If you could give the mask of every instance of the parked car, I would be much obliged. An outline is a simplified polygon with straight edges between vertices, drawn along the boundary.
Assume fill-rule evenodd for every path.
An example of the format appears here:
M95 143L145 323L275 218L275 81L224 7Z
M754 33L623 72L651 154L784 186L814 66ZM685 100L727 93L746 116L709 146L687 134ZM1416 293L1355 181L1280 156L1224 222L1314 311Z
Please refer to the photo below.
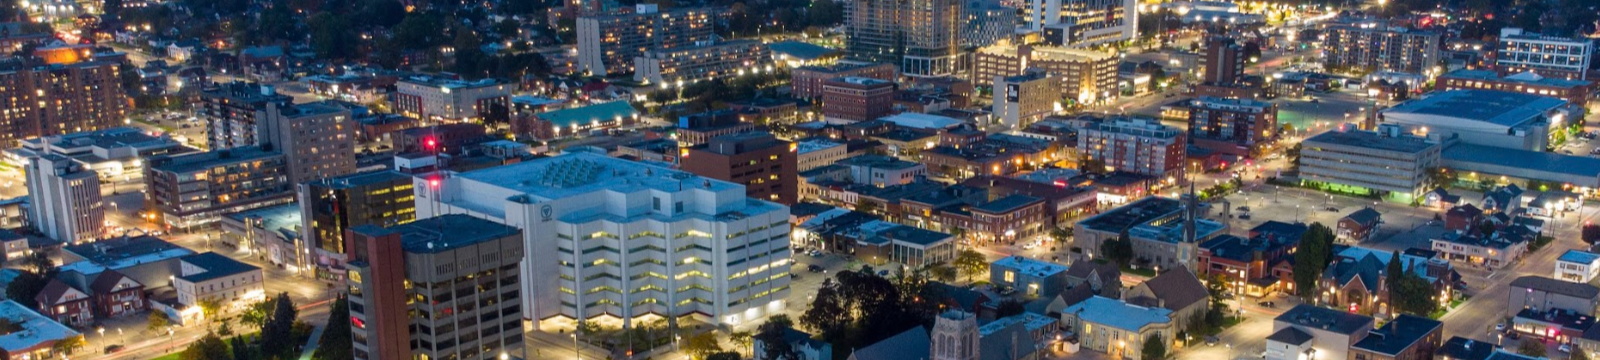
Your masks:
M1572 349L1570 344L1563 343L1565 344L1561 344L1558 348L1558 352L1559 351L1563 353L1569 353L1573 350Z
M1205 339L1205 343L1209 346L1213 346L1220 342L1220 338L1215 335L1211 335L1213 336L1207 336Z
M810 256L815 258L816 257L820 257L824 254L819 250L812 250L807 254Z
M104 354L110 354L119 352L124 349L124 345L117 345L109 345L104 348Z
M1495 331L1500 332L1501 332L1505 331L1506 327L1505 323L1501 322L1503 323L1497 323L1495 326Z
M824 268L818 265L812 264L807 267L808 271L815 273L822 272L826 271L825 270Z
M888 277L889 275L889 271L887 270L880 270L876 273L881 277Z
M1260 302L1259 305L1266 308L1273 308L1275 307L1275 303L1271 301L1263 301L1265 302Z

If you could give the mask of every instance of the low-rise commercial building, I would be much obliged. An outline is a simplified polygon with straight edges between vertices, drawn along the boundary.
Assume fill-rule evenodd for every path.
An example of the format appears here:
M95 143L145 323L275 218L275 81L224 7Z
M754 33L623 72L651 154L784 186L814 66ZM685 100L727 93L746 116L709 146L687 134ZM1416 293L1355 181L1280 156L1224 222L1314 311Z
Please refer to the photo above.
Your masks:
M804 66L796 68L790 73L793 86L793 96L800 99L817 99L823 97L823 83L832 79L850 77L868 78L886 81L893 81L899 76L894 64L874 63L842 62L837 64L825 66Z
M1465 89L1479 89L1525 93L1535 95L1559 98L1580 106L1587 106L1590 94L1594 90L1592 82L1584 80L1571 80L1541 76L1534 72L1526 72L1503 76L1492 70L1470 70L1465 69L1448 72L1435 79L1435 91L1443 91Z
M489 79L470 81L419 76L401 79L396 83L395 110L403 115L414 118L438 121L452 121L483 120L489 116L508 116L511 108L510 94L516 85ZM495 112L505 112L499 115Z
M744 185L749 197L766 200L788 205L797 203L796 144L779 140L770 133L762 132L748 132L714 137L705 145L684 148L685 159L680 165L681 169L702 176Z
M1563 129L1580 115L1568 110L1568 103L1558 98L1513 92L1470 89L1438 92L1425 97L1408 101L1383 110L1380 114L1381 122L1399 125L1404 132L1430 136L1455 137L1462 143L1532 151L1543 151L1549 146L1552 131Z
M1600 272L1600 254L1574 249L1570 249L1557 258L1552 276L1553 278L1578 283L1590 283Z
M1433 359L1436 351L1442 344L1442 322L1427 318L1406 314L1386 323L1382 327L1368 332L1366 337L1351 345L1350 352L1353 359Z
M1196 271L1199 254L1198 244L1222 233L1224 227L1221 223L1207 219L1200 219L1201 214L1197 204L1186 204L1175 199L1154 196L1150 196L1077 222L1074 227L1074 241L1071 245L1079 249L1089 257L1104 256L1100 251L1102 242L1117 239L1125 231L1133 242L1134 258L1141 263L1164 268L1183 267Z
M1048 261L1038 260L1017 255L1005 257L990 263L990 283L1002 286L1010 287L1030 297L1052 297L1070 287L1066 274L1068 267Z
M797 172L805 172L820 167L834 164L846 156L847 150L847 145L822 138L811 138L797 141Z
M1521 258L1527 250L1527 240L1505 237L1498 233L1491 235L1480 235L1471 233L1455 232L1446 232L1438 237L1430 240L1432 250L1437 252L1447 259L1457 261L1494 268L1501 268L1511 265Z
M1545 76L1581 80L1586 79L1595 49L1594 41L1590 39L1579 39L1539 34L1519 28L1508 27L1500 29L1499 46L1494 55L1495 66L1500 71L1507 73L1533 71Z
M1374 131L1340 129L1328 131L1305 140L1302 144L1300 164L1301 177L1303 181L1332 190L1349 193L1378 195L1408 203L1417 199L1427 191L1426 185L1430 175L1428 171L1435 169L1440 162L1443 146L1429 139L1402 133L1399 126L1385 125Z
M1367 316L1305 304L1299 304L1274 319L1273 333L1267 337L1265 360L1299 360L1308 358L1309 354L1316 353L1316 358L1331 359L1352 359L1351 347L1366 337L1373 330L1374 318Z
M1540 276L1524 276L1511 281L1505 316L1513 316L1525 309L1537 309L1541 311L1553 309L1561 309L1573 311L1579 314L1592 316L1600 302L1600 288L1584 283L1578 283Z
M26 324L24 330L11 332L0 336L0 359L11 360L49 359L68 355L55 344L68 341L81 344L85 342L82 334L31 309L12 300L0 301L0 317L12 324Z
M927 167L922 164L880 155L862 155L836 160L835 165L847 167L851 181L855 183L879 187L909 184L927 176Z
M263 271L258 267L241 262L224 255L212 252L208 252L181 257L171 286L176 290L178 302L187 306L197 306L203 301L215 301L224 305L224 309L238 309L266 299L264 284L265 279Z

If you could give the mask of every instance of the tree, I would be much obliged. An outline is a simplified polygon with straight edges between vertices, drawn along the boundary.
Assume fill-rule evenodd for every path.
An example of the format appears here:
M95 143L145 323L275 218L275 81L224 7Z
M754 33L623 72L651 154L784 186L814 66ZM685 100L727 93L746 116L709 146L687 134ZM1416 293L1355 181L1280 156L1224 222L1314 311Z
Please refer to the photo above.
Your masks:
M84 336L70 336L59 340L52 345L52 351L63 354L69 354L80 348L84 347L86 343Z
M24 271L20 273L13 281L6 286L6 292L7 298L12 299L23 305L33 308L38 308L35 297L48 283L50 279L36 273Z
M1386 282L1390 285L1391 299L1398 299L1394 293L1395 285L1401 281L1401 278L1404 273L1399 252L1396 251L1391 253L1391 258L1388 263L1385 270Z
M211 297L199 299L197 303L201 310L203 316L206 320L208 325L215 322L216 318L220 317L220 312L222 309L222 303L219 298Z
M1587 351L1580 349L1574 349L1570 354L1568 360L1589 360L1587 353Z
M823 335L824 338L841 333L846 329L851 320L851 315L846 307L846 299L842 299L839 293L838 287L823 287L818 289L811 305L800 317L800 323Z
M348 59L357 55L356 51L359 44L359 39L349 24L349 20L345 17L336 15L326 12L321 12L307 19L307 23L311 31L311 41L312 49L319 58L334 59Z
M227 343L226 343L214 333L209 333L195 342L190 343L189 347L180 353L179 359L184 360L225 360L234 359Z
M234 331L232 329L232 321L225 321L218 327L217 334L220 336L225 337L229 337L234 335Z
M255 302L248 305L244 311L239 315L239 319L245 324L257 329L261 328L264 325L269 314L276 307L273 303L273 299L267 299Z
M1593 245L1597 242L1600 242L1600 225L1594 224L1585 224L1581 230L1581 236L1582 240L1589 244Z
M953 282L958 276L958 271L955 267L948 264L942 264L942 263L932 267L928 270L931 277L936 280L943 282Z
M986 258L980 253L970 248L966 248L958 252L953 262L960 272L966 275L968 282L972 281L973 276L986 272L988 269L989 264Z
M229 343L234 360L252 360L256 358L251 346L247 343L247 339L242 336L238 336L230 338Z
M1310 300L1316 293L1316 283L1321 277L1332 256L1331 251L1332 242L1335 236L1331 229L1320 223L1313 223L1302 237L1299 246L1294 255L1293 274L1295 288L1303 299Z
M454 71L458 74L471 78L480 78L484 76L485 55L481 49L482 42L475 32L469 29L457 30L456 36L452 44L454 51Z
M1286 150L1286 156L1290 159L1292 171L1296 172L1300 169L1301 158L1300 154L1302 149L1301 143L1296 143ZM1286 129L1291 128L1291 125L1285 124Z
M348 299L344 295L336 298L331 308L328 321L318 342L320 344L344 344L351 343L352 339ZM319 346L312 354L313 360L330 360L349 359L353 358L350 347L342 346Z
M1543 342L1535 339L1528 339L1524 341L1521 341L1516 351L1519 354L1537 358L1542 358L1546 356L1547 351Z
M878 209L877 203L869 200L863 199L859 199L855 205L855 211L866 213L875 213Z
M1163 340L1159 334L1153 334L1148 337L1145 340L1141 351L1142 359L1151 360L1160 360L1166 358L1167 354L1167 350Z
M682 347L684 352L689 353L693 359L708 359L711 355L722 351L714 333L707 331L692 336L687 339Z
M749 348L753 346L753 333L749 331L738 331L730 334L730 341L738 346L742 350L747 352L754 351Z
M165 312L159 311L151 311L151 312L147 319L147 325L146 329L150 331L158 332L170 326L170 321Z
M296 343L293 337L293 328L297 313L292 300L287 293L283 291L274 301L275 308L272 314L268 317L261 330L261 342L262 356L268 358L276 356L285 356L295 350Z
M765 360L798 360L798 354L788 341L786 331L794 325L787 315L780 314L769 317L767 321L757 328L757 332L754 336L754 340L763 343L763 352L758 355L752 353L753 358Z
M1127 230L1123 230L1117 238L1103 240L1100 245L1100 251L1107 260L1113 261L1121 266L1125 266L1130 263L1134 254L1132 249L1131 240Z

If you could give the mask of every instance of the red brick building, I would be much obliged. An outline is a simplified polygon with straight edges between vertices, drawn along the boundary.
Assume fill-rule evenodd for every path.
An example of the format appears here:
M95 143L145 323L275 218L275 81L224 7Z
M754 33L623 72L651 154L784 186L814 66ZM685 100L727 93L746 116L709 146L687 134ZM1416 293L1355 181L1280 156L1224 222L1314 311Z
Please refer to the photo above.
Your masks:
M1458 70L1440 75L1435 82L1435 89L1439 91L1463 89L1483 89L1526 93L1563 99L1573 104L1587 106L1589 94L1594 90L1593 83L1583 80L1571 80L1543 77L1533 73L1522 73L1501 77L1495 71L1485 70Z
M829 66L806 66L793 69L791 74L793 87L793 96L802 99L815 99L823 96L823 82L842 77L856 77L869 78L887 81L894 81L899 74L895 66L890 64L838 64Z
M93 297L96 315L103 318L108 318L134 314L142 312L148 308L144 285L121 273L113 270L106 270L95 276L93 281L87 286Z
M749 197L791 205L798 201L797 154L793 143L776 139L772 134L764 132L746 132L712 138L708 144L688 148L687 153L680 165L683 170L699 175L744 185Z
M53 279L34 297L39 306L40 314L49 317L62 324L81 327L90 325L94 322L93 305L91 297L86 293L58 279Z
M896 85L892 82L872 78L856 77L843 77L824 81L822 85L822 107L824 116L828 121L851 122L871 120L892 114Z

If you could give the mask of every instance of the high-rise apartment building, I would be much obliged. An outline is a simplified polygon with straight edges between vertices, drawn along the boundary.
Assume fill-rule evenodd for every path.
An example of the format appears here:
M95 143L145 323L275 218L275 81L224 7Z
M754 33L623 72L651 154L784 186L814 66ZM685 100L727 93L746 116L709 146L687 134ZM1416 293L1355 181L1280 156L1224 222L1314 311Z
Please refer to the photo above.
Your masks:
M0 105L0 132L0 147L15 147L23 139L104 129L121 125L131 106L130 101L122 88L119 73L122 62L95 57L76 62L49 64L35 58L18 57L0 61Z
M749 197L791 205L797 202L797 144L780 140L766 132L746 132L714 137L706 144L687 148L687 152L680 164L681 169L702 176L744 185Z
M1013 45L1003 43L979 49L974 55L973 73L975 79L992 79L998 76L1010 76L1021 75L1029 69L1041 69L1060 78L1061 97L1087 104L1109 101L1117 97L1117 66L1119 59L1115 54L1052 46Z
M1082 47L1119 42L1133 39L1137 30L1136 0L1029 0L1024 12L1029 30L1042 31L1046 43L1059 46Z
M980 1L967 2L964 12L965 21L962 33L962 46L978 47L989 46L1001 40L1012 38L1016 33L1018 18L1016 8L999 4Z
M635 58L635 81L648 81L654 83L664 83L680 81L691 83L696 81L758 73L762 71L772 71L771 52L765 43L754 40L734 40L708 44L702 44L658 50L647 50L640 56Z
M1222 153L1243 157L1250 157L1261 153L1264 147L1270 145L1276 140L1279 129L1277 121L1277 105L1269 102L1246 99L1229 99L1209 97L1201 97L1190 101L1188 129L1191 142L1197 146Z
M516 85L489 79L468 81L420 76L401 79L396 83L395 108L400 113L417 119L458 121L498 116L510 117L510 94Z
M1334 68L1344 68L1368 71L1393 71L1420 74L1430 71L1440 63L1439 53L1441 37L1437 32L1410 29L1402 27L1392 27L1376 22L1361 22L1331 26L1324 31L1323 48L1325 65Z
M391 170L382 170L317 180L297 185L297 201L301 210L301 237L308 246L316 249L316 264L329 267L342 263L346 257L345 244L343 240L345 230L363 225L373 225L387 227L410 222L415 219L414 190L411 176Z
M522 323L525 313L519 281L519 267L525 248L522 233L516 228L466 215L452 214L384 228L373 225L361 225L348 230L346 237L351 256L348 274L350 312L354 359L371 360L441 359L482 360L526 358Z
M101 236L105 218L100 182L96 172L83 167L70 158L54 154L47 154L29 159L25 172L29 201L30 220L43 235L56 240L72 242L94 239Z
M200 93L201 105L198 112L206 122L207 142L209 149L215 150L258 145L258 117L261 111L274 104L281 107L289 107L293 102L292 98L286 95L278 94L273 86L239 81L222 83L207 87Z
M829 121L844 122L853 122L871 120L890 115L892 110L896 86L894 82L870 78L852 77L844 77L824 81L822 85L822 107L824 118Z
M1054 113L1056 102L1060 97L1059 78L1043 72L1031 72L1023 75L993 77L995 94L992 113L996 121L1017 130L1040 120Z
M1532 71L1542 76L1570 80L1585 80L1590 67L1595 47L1593 40L1542 35L1525 31L1519 28L1502 28L1499 40L1499 48L1495 53L1495 65L1502 74Z
M1170 177L1179 182L1185 178L1184 162L1188 150L1184 132L1174 127L1163 125L1156 120L1123 118L1112 118L1091 125L1079 130L1077 149L1085 160L1100 160L1108 167L1116 170L1164 178Z
M670 323L685 315L714 325L736 325L783 311L789 290L789 211L784 205L747 197L744 186L663 167L582 151L469 172L433 174L416 178L417 210L419 218L448 214L467 214L520 228L528 251L521 276L526 295L521 303L526 319L542 320L556 317L579 320L608 316L622 319L626 324L645 314L666 317Z
M852 59L881 63L899 64L901 73L911 76L936 77L956 74L963 67L961 49L964 5L961 0L852 0L846 15L848 45L847 50Z
M1244 47L1232 38L1221 36L1212 36L1205 42L1204 57L1202 61L1203 73L1202 82L1209 84L1233 84L1239 77L1244 75L1246 59L1244 57Z
M578 60L576 70L598 75L634 72L635 58L643 55L648 51L669 51L676 48L694 46L697 42L710 41L713 34L713 21L723 10L715 8L692 8L661 11L653 4L638 4L634 13L584 17L577 19L576 28Z
M149 158L145 174L146 190L146 209L162 223L171 228L188 228L217 221L221 215L290 202L294 197L292 184L289 180L285 156L275 151L266 151L258 147L244 147L175 156L162 155Z
M350 111L337 107L314 103L280 107L276 104L271 104L258 115L260 131L259 140L263 146L284 154L290 182L296 184L317 179L341 176L355 172L355 122L351 120Z

